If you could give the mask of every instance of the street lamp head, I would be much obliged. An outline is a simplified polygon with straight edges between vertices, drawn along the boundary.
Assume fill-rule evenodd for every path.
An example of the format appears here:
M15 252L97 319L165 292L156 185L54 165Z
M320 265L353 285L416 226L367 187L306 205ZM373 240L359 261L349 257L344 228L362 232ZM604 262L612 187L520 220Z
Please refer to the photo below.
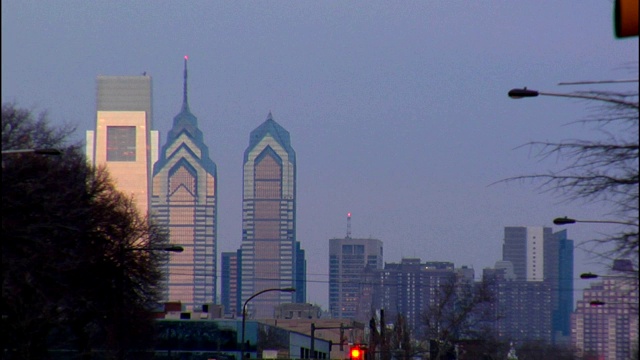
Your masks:
M582 279L591 279L598 278L598 276L597 274L589 273L584 273L580 275L581 280Z
M539 92L534 90L530 90L525 87L522 89L513 89L508 92L508 96L513 99L518 99L526 97L535 97L539 96Z
M601 306L605 305L605 302L603 301L598 300L594 300L589 302L590 306Z
M284 292L288 292L292 293L296 291L296 289L294 288L282 288L284 289L279 289Z
M163 248L163 250L169 252L173 252L180 253L184 251L184 249L182 246L176 245L173 245Z
M562 218L556 218L552 221L556 225L560 225L573 224L577 222L575 221L577 220L566 217Z

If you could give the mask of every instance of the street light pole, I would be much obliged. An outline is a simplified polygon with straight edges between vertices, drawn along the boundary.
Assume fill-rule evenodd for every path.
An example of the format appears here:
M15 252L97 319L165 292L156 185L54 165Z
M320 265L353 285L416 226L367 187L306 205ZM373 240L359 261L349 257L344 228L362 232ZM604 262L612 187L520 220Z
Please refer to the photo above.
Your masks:
M633 102L605 96L593 95L586 93L563 93L545 92L528 89L525 87L521 89L513 89L508 92L508 96L513 99L518 99L530 97L545 96L562 97L583 99L601 101L630 107L639 108L638 102Z
M124 345L124 313L125 307L124 284L125 273L124 262L124 251L145 251L147 252L160 251L180 253L184 251L183 246L172 244L174 245L169 245L153 247L128 247L130 248L121 247L120 254L120 289L120 312L118 322L118 347L117 358L120 360L124 360L126 357L126 353Z
M60 150L52 148L31 148L27 149L20 149L2 150L1 153L2 156L7 155L14 155L30 153L42 155L48 155L59 156L63 153ZM2 168L4 169L5 164L4 163L4 159L2 159Z
M2 155L8 154L12 154L31 153L43 155L51 155L58 156L62 154L62 153L59 149L51 148L37 148L35 149L23 149L3 150L1 151Z
M242 333L241 337L242 341L241 346L241 354L242 360L244 360L245 354L245 335L246 313L246 308L249 301L258 296L264 293L269 292L275 291L282 292L287 292L291 293L297 290L294 288L270 288L259 291L251 296L244 302L242 310Z
M638 227L640 225L630 222L619 221L611 220L581 220L565 217L554 218L553 223L556 225L564 225L578 223L596 223L613 224L617 224L630 226L634 226Z

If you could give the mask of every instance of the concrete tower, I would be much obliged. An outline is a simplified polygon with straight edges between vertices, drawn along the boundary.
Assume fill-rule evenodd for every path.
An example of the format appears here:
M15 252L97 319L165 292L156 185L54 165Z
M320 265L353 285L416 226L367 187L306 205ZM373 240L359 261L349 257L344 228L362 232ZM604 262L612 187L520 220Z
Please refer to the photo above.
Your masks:
M150 190L151 168L155 151L154 146L157 142L157 132L151 132L152 120L152 99L151 76L97 76L97 106L96 127L95 131L87 131L86 140L86 152L88 161L97 166L106 166L118 190L128 196L132 196L141 216L147 216L150 202Z

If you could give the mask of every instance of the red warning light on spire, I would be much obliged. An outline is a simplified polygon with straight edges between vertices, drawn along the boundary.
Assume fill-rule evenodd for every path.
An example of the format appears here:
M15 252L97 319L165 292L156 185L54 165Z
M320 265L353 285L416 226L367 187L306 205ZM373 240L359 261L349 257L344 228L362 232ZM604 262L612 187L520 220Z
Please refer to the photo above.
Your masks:
M349 217L351 217L351 213L349 211L347 215Z
M184 58L186 60L188 60L188 55L185 55Z

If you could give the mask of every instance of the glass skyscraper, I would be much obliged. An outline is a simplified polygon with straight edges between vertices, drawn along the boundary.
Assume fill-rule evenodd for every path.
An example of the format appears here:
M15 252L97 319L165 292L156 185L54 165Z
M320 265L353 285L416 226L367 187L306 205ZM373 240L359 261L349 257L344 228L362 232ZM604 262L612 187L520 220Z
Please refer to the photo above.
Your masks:
M295 287L300 283L298 278L303 275L298 267L299 251L296 247L296 159L294 150L291 145L289 132L273 120L270 112L267 119L250 134L249 145L244 154L243 169L243 210L241 260L241 299L243 303L254 294L265 289ZM250 318L269 318L273 317L275 307L282 303L295 302L296 294L286 292L272 291L263 294L248 303L247 313Z
M184 73L183 103L180 113L174 117L172 129L168 133L166 142L163 146L153 170L152 214L159 223L167 227L171 243L181 245L185 250L181 253L172 253L168 266L167 289L165 300L181 302L187 310L199 310L202 305L214 303L216 299L217 273L217 182L216 165L209 157L209 151L203 140L203 135L197 124L197 118L190 112L187 93L187 59L185 56Z

